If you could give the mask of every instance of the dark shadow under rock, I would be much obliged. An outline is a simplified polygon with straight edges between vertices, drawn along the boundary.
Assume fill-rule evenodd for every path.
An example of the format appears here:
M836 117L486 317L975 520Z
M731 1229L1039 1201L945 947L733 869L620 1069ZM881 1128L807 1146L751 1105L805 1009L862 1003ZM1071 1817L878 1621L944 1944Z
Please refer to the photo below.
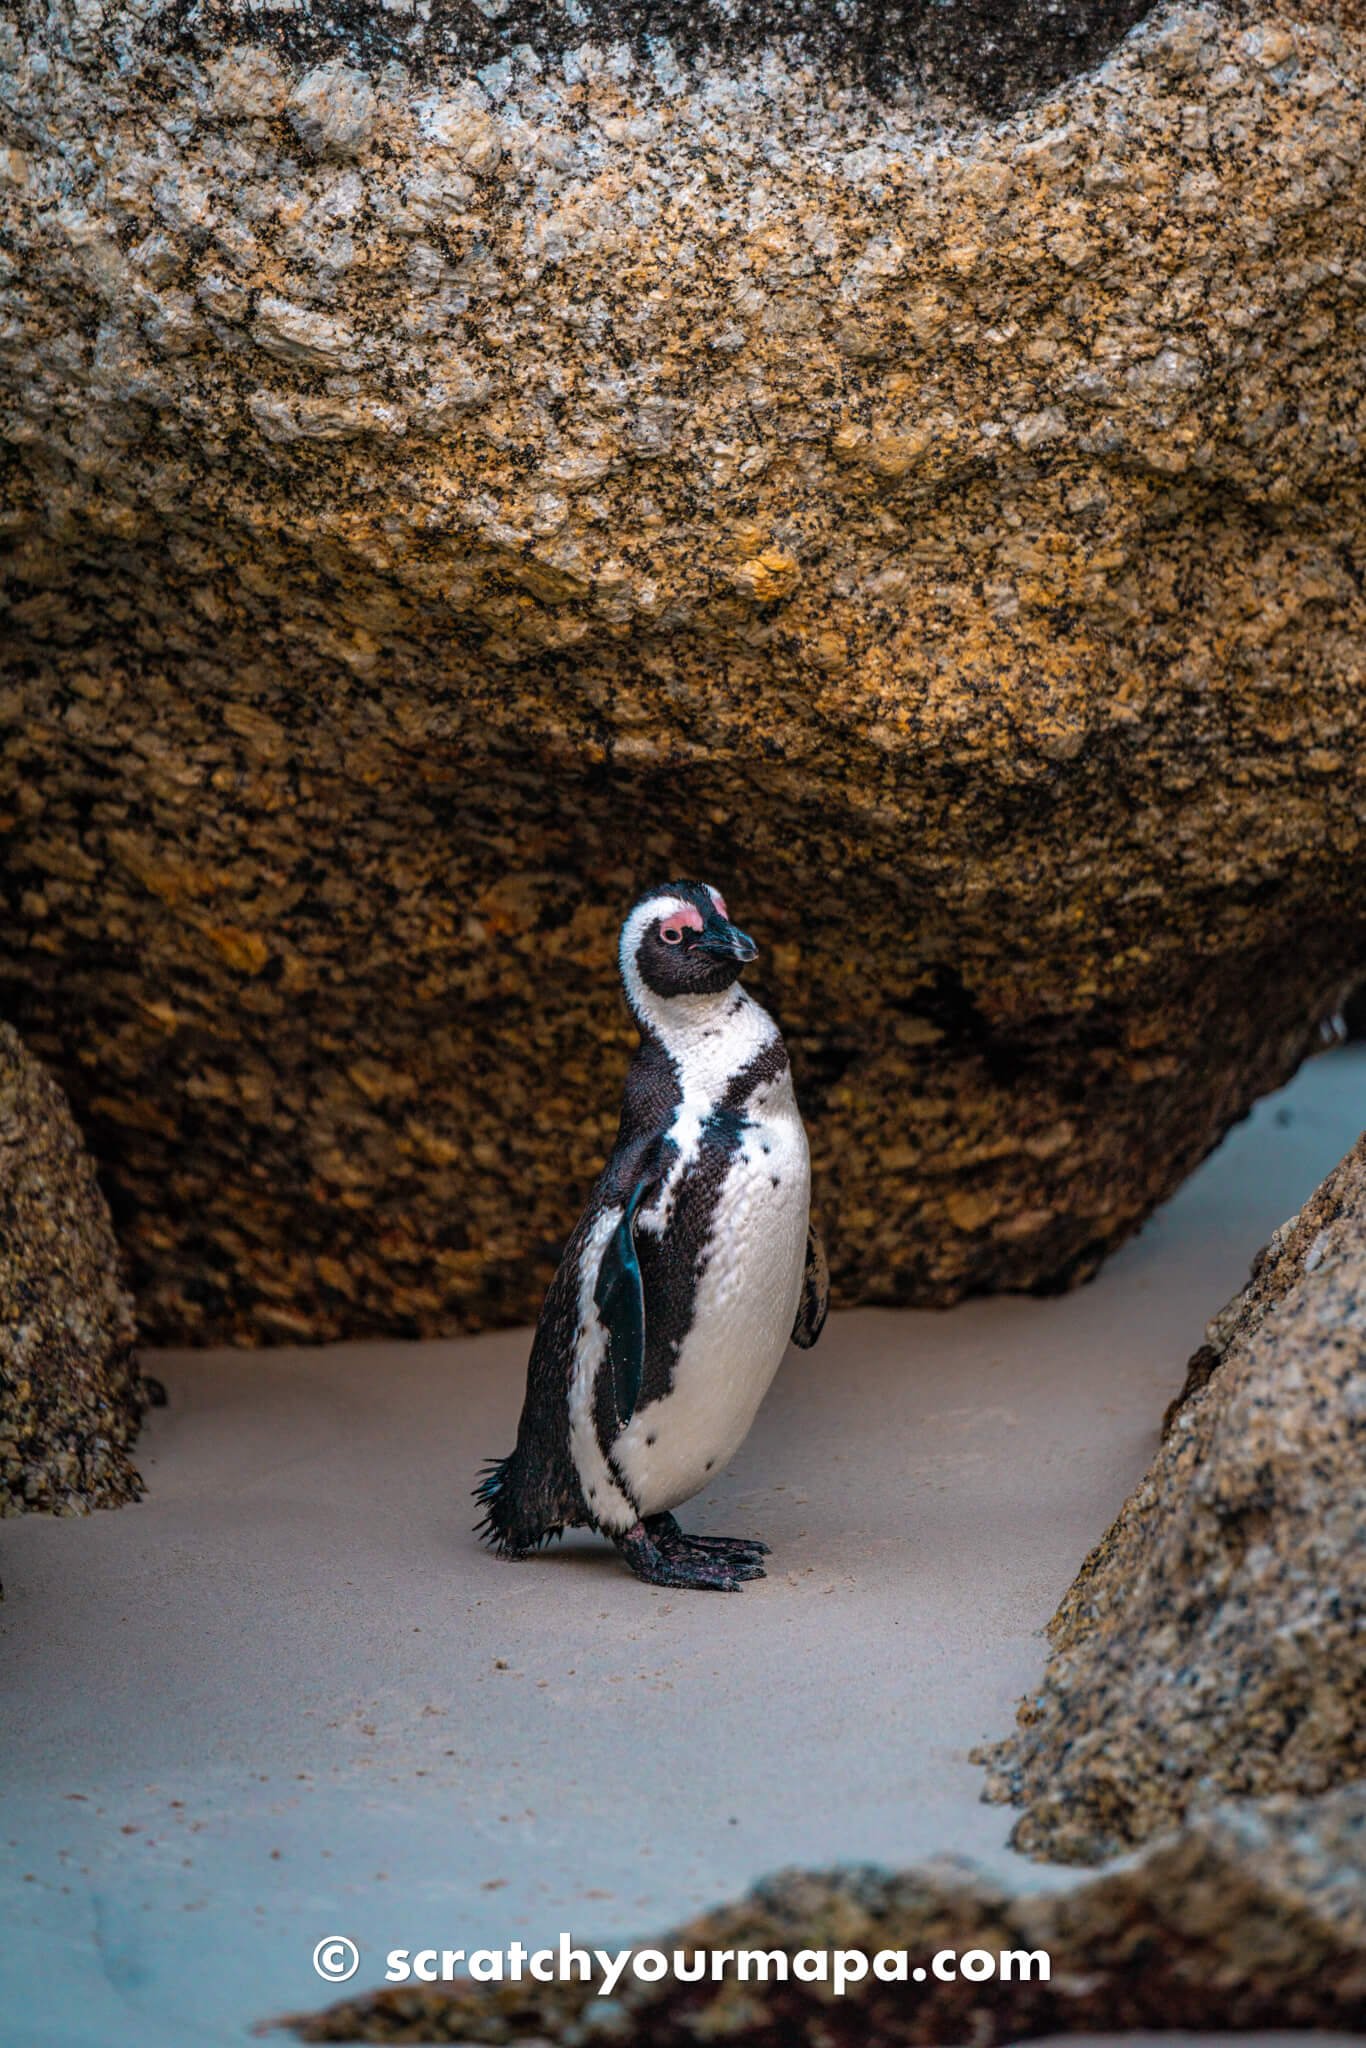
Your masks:
M1348 1039L1356 1041L1366 1040L1366 981L1353 989L1344 1002L1341 1014L1344 1033Z
M719 877L762 950L748 981L783 1023L814 1151L815 1197L839 1300L943 1305L977 1291L1055 1289L1081 1279L1192 1171L1233 1118L1295 1070L1338 962L1338 942L1296 928L1267 931L1263 951L1192 957L1182 934L1147 947L1142 988L1083 995L1068 980L1067 948L1033 947L1027 987L1001 931L1027 926L1052 888L1045 862L1013 873L975 907L946 876L938 902L907 865L899 833L816 802L799 777L739 759L662 774L414 753L372 727L367 691L332 692L326 746L303 701L279 710L311 736L254 765L246 742L229 805L183 806L155 771L132 792L97 774L81 794L107 821L97 873L64 900L64 951L0 957L0 988L32 1044L70 1076L74 1103L104 1170L148 1341L292 1341L368 1334L433 1335L533 1317L585 1190L609 1148L633 1033L616 982L614 926L638 889L673 873ZM202 768L237 757L232 703L177 691L161 736ZM214 879L240 871L251 902L220 902ZM434 708L400 690L386 707L428 724ZM950 804L943 790L923 795L920 832ZM1005 844L1034 826L981 819ZM299 762L314 742L335 761Z
M1260 1255L1248 1287L1216 1318L1169 1413L1158 1457L1080 1573L1050 1626L1052 1652L1041 1686L1019 1706L1017 1731L984 1759L995 1765L988 1796L1025 1806L1011 1840L1030 1854L1072 1861L1098 1861L1176 1823L1194 1802L1233 1794L1316 1793L1366 1771L1366 1576L1361 1569L1366 1540L1366 1143L1366 1136Z
M8 1026L0 1024L0 1515L30 1511L80 1513L137 1499L143 1488L128 1456L148 1394L136 1365L132 1305L122 1283L110 1220L91 1165L60 1089Z
M643 57L664 42L682 64L701 58L738 64L776 47L799 51L829 78L887 92L904 83L947 90L985 108L1004 109L1049 88L1096 61L1147 11L1148 0L955 0L909 0L887 6L876 0L537 0L435 0L419 16L364 0L314 0L314 4L251 14L253 32L270 34L283 54L294 61L402 62L414 69L438 60L478 70L528 48L549 61L584 45L627 46ZM216 29L227 45L241 39L243 10L231 0L199 0L187 29L180 9L168 9L161 30L174 49L200 48Z
M723 2040L734 2048L887 2048L894 2044L993 2043L1054 2033L1146 2029L1350 2028L1366 2018L1366 1789L1357 1786L1316 1801L1275 1801L1208 1812L1131 1864L1060 1895L1017 1895L982 1880L964 1865L938 1865L896 1875L869 1869L782 1873L748 1895L659 1938L663 1953L748 1949L778 1952L768 1982L738 1982L733 1962L723 1983L639 1982L628 1969L610 2000L593 2001L591 1985L479 1985L466 1981L358 1995L317 2014L285 2020L306 2041L573 2043L579 2048L695 2048L698 2041ZM904 1952L911 1981L878 1981L872 1969L836 1999L828 1984L793 1981L800 1951ZM943 1980L931 1968L936 1954L983 1950L999 1974L987 1981ZM1021 1961L1003 1982L1005 1951L1049 1955L1049 1980L1025 1979Z

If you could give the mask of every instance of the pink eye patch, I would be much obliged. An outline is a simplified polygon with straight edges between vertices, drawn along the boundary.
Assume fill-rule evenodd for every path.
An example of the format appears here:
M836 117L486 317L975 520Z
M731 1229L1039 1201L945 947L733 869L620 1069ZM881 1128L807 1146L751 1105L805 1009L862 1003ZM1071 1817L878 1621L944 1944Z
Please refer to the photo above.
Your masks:
M660 936L666 943L675 944L680 942L685 930L702 931L704 918L694 905L686 905L669 914L660 927Z
M708 892L719 915L728 920L729 916L728 910L723 898L717 890L708 885Z

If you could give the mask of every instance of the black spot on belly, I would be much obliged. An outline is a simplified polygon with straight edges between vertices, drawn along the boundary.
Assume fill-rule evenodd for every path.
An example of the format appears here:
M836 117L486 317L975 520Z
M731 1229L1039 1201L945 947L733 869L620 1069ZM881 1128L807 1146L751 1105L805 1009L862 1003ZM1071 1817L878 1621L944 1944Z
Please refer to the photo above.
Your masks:
M706 1463L705 1470L710 1471L714 1467L714 1459L709 1459Z
M647 1436L645 1440L647 1447L655 1444L657 1440L656 1434L652 1433Z
M771 1183L776 1189L780 1184L780 1177L776 1175L771 1175Z

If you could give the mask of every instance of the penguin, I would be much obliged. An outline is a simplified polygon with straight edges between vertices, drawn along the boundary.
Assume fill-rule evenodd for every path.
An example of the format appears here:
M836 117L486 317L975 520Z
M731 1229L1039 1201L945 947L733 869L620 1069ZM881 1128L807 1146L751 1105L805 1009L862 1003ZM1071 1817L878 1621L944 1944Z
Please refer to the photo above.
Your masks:
M738 981L758 948L731 920L722 894L709 885L683 880L651 890L636 901L621 928L618 965L640 1041L627 1075L617 1138L547 1292L533 1341L516 1447L486 1467L475 1492L484 1512L476 1533L503 1556L524 1557L572 1527L588 1526L610 1539L638 1579L662 1587L733 1591L762 1576L767 1546L756 1539L685 1535L671 1512L713 1480L742 1444L790 1340L805 1349L816 1343L827 1313L829 1276L819 1236L810 1220L810 1157L783 1041L775 1021Z

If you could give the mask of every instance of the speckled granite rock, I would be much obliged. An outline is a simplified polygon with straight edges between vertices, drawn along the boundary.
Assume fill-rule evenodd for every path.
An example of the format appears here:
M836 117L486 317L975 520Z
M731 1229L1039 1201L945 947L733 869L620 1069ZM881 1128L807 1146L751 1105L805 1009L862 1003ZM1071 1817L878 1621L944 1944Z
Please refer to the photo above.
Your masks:
M0 1024L0 1516L32 1510L75 1514L136 1499L143 1489L127 1453L140 1419L143 1396L134 1355L132 1305L122 1284L109 1217L89 1160L59 1088L6 1025Z
M975 4L989 118L966 102L958 9L671 6L674 40L640 40L641 6L295 7L20 0L0 23L3 421L8 673L0 695L0 1000L69 1086L110 1185L149 1336L211 1339L434 1331L529 1315L612 1129L628 1037L610 960L614 923L639 884L681 871L715 878L764 944L760 981L793 1046L839 1299L944 1302L980 1288L1058 1286L1089 1273L1262 1091L1285 1078L1366 950L1362 400L1366 389L1366 62L1360 30L1330 8L1160 9L1105 57L1128 6Z
M695 2048L699 2041L722 2040L739 2048L893 2048L893 2044L989 2044L1054 2033L1146 2029L1352 2028L1366 2019L1366 1788L1355 1787L1315 1800L1221 1808L1153 1847L1137 1862L1061 1895L1015 1895L986 1882L958 1863L893 1875L870 1869L783 1873L736 1904L707 1914L660 1938L663 1952L748 1948L796 1954L804 1949L900 1950L927 1974L924 1982L857 1980L836 2000L826 1986L799 1982L641 1983L628 1971L609 2004L577 1985L477 1986L468 1982L378 1991L289 2022L304 2040L602 2044L630 2042L633 2048ZM927 1968L938 1951L1005 1951L1048 1952L1050 1980L939 1981Z
M1095 1861L1173 1824L1193 1803L1229 1793L1318 1792L1366 1769L1366 1223L1366 1136L1261 1255L1248 1288L1215 1320L1170 1411L1159 1457L1086 1564L1051 1625L1052 1654L1039 1691L1020 1705L1018 1731L993 1754L992 1795L1026 1806L1012 1840L1030 1853L1068 1860Z
M1285 1309L1288 1299L1331 1257L1343 1313L1341 1336L1349 1361L1355 1348L1356 1361L1366 1375L1366 1310L1357 1306L1357 1296L1366 1293L1366 1134L1295 1215L1280 1227L1254 1260L1248 1284L1209 1324L1204 1342L1188 1361L1185 1382L1163 1417L1164 1441L1180 1426L1186 1405L1211 1382L1231 1353L1238 1358L1271 1312ZM1319 1323L1326 1328L1333 1312L1329 1301L1317 1302ZM1289 1359L1277 1361L1278 1372L1292 1365ZM1347 1420L1358 1420L1355 1410L1349 1407Z

